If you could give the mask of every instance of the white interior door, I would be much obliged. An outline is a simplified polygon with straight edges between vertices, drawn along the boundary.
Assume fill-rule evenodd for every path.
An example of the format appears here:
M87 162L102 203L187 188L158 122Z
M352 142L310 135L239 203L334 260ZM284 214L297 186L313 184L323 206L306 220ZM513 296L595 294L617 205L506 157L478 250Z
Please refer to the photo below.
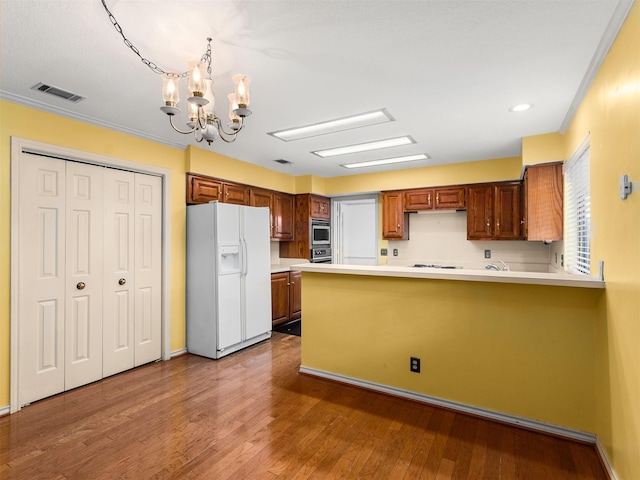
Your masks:
M134 364L134 316L135 312L134 289L135 276L134 253L135 199L135 173L105 168L104 177L104 222L105 226L104 257L103 358L103 376L108 376L132 368Z
M102 276L103 254L103 174L104 168L75 162L66 162L66 302L65 325L65 390L89 383L102 378L102 310L103 280Z
M368 265L377 265L378 261L377 248L378 231L377 224L377 203L375 197L362 197L358 198L334 199L335 211L337 217L336 234L336 242L335 262L341 264Z
M135 328L135 354L134 365L138 366L161 358L161 304L162 296L161 287L162 255L161 251L162 217L162 180L158 177L140 174L135 174Z
M20 189L20 206L18 224L20 246L23 252L18 261L18 281L20 317L18 340L18 358L20 386L18 401L21 405L64 391L65 373L64 362L65 302L66 273L65 264L65 205L66 179L64 162L48 158L29 155L29 160L20 162L20 177L25 188Z

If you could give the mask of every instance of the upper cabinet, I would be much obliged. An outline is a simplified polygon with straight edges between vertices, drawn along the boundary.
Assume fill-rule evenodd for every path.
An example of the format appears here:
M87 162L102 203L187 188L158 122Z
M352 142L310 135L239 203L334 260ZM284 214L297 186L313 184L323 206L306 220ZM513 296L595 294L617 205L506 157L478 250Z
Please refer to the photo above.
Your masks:
M520 202L521 188L520 182L504 182L492 184L470 185L468 189L467 216L467 240L517 240L522 239L521 228Z
M462 186L456 186L452 187L446 187L426 188L406 190L403 192L404 196L404 212L412 212L436 209L465 209L466 205L465 201L466 197L466 187Z
M408 214L404 210L404 191L389 191L383 193L382 226L384 239L393 240L409 240L409 223Z
M525 240L548 241L563 240L563 177L562 162L548 163L528 166L525 171L523 185L523 222L524 236Z
M237 184L210 177L188 173L187 176L187 193L186 204L196 204L207 203L213 201L217 201L242 205L249 205L249 187L245 185Z
M309 197L310 205L310 217L316 219L330 220L330 200L329 198L311 194Z
M220 201L223 197L223 182L209 177L191 174L187 174L187 191L186 204L194 204L207 203L213 201Z
M187 204L207 203L212 201L269 208L271 220L271 232L270 236L272 240L294 240L294 210L295 196L289 194L231 182L197 174L187 173Z
M281 192L273 192L272 213L272 238L278 240L294 240L294 229L295 217L294 212L295 196Z

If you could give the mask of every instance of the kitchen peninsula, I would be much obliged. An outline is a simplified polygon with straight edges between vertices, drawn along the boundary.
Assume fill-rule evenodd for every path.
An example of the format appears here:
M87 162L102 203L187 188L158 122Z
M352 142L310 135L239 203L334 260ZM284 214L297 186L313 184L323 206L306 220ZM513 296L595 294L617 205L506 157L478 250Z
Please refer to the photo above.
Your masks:
M307 264L295 267L303 272L302 302L305 313L302 340L301 372L438 404L589 441L596 428L592 414L595 402L595 324L605 285L603 281L577 275L456 269L444 270L389 266L319 265ZM421 372L410 372L410 357L420 358Z

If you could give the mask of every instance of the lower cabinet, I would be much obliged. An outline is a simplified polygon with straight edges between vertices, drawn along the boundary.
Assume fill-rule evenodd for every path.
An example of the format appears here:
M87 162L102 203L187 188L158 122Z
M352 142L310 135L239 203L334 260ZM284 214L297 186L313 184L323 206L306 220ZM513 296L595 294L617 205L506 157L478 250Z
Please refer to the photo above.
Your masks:
M272 322L272 326L275 327L301 318L301 271L271 273Z

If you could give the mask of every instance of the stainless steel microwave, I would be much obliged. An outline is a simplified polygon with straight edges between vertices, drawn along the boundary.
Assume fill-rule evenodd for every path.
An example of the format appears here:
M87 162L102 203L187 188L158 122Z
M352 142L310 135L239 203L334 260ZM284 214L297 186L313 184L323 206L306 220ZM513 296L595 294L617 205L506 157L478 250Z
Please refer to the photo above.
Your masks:
M317 220L312 220L311 225L310 238L312 246L318 246L322 245L325 246L331 244L331 233L330 222Z

